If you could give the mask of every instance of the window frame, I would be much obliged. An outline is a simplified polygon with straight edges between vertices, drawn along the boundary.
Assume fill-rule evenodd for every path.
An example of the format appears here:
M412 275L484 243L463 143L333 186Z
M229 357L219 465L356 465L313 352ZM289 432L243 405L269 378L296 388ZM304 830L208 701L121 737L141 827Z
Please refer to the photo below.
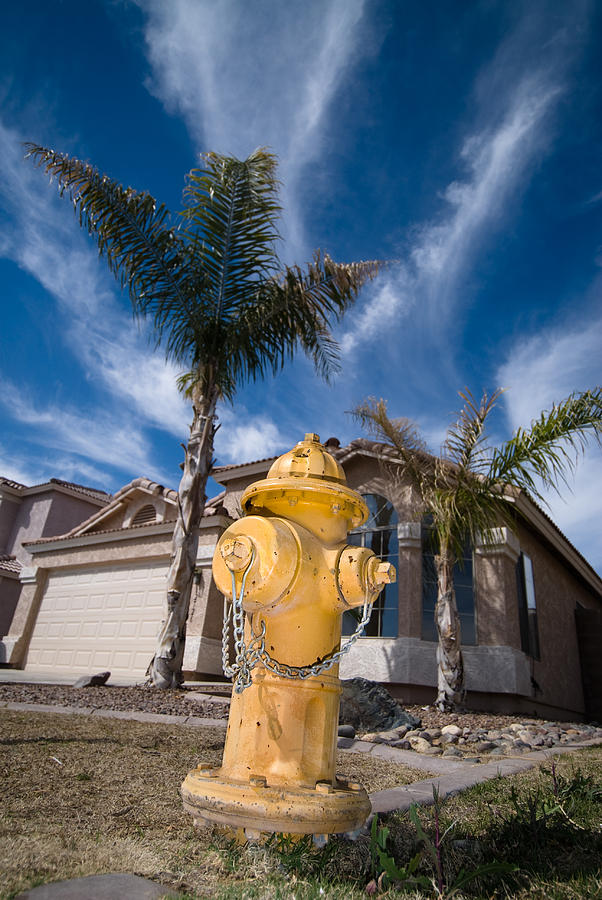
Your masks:
M541 660L541 645L539 637L537 602L534 580L532 559L522 550L516 564L518 614L519 622L519 628L522 652L536 660Z
M397 570L399 557L399 546L397 530L398 518L397 510L391 500L384 495L373 492L367 492L361 496L370 509L368 498L373 497L387 504L391 511L390 521L384 525L373 524L376 514L371 514L364 524L350 532L348 536L348 543L353 546L370 547L370 539L372 535L390 533L388 549L393 551L384 555L377 553L384 561L391 561ZM399 591L398 582L385 586L376 599L370 620L365 629L362 638L395 639L399 636ZM348 611L343 614L343 637L349 637L357 627L357 622ZM394 613L394 627L391 634L383 634L383 623L385 612ZM376 621L376 634L366 633L373 628ZM387 602L393 593L395 598L395 603ZM362 538L357 542L350 540L352 536Z

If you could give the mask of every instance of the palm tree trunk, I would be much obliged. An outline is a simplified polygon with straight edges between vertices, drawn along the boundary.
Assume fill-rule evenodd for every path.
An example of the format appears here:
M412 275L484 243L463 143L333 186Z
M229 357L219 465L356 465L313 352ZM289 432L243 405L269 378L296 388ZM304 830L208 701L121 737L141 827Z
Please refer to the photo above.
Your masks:
M198 546L198 531L206 499L206 483L212 466L217 394L213 388L206 396L193 395L193 419L189 441L185 448L185 458L183 472L178 491L178 516L174 530L170 567L167 577L167 610L157 641L155 653L147 671L150 684L161 689L179 688L183 680L182 668L188 612Z
M438 582L438 596L435 611L435 619L438 635L437 660L438 666L438 692L435 706L442 711L452 710L461 698L464 686L464 674L461 647L461 632L453 582L454 557L451 553L442 551L435 559Z

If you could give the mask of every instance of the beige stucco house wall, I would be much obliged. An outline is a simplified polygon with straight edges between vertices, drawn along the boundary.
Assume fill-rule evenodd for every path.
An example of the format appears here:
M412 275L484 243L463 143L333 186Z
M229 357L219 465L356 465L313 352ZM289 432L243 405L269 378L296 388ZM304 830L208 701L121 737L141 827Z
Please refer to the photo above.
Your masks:
M177 508L177 493L141 477L117 492L109 504L65 535L25 543L33 564L22 574L23 589L8 635L2 640L6 662L37 676L68 678L100 671L110 671L115 682L142 682L151 658L164 611L166 577ZM222 651L216 624L206 620L207 603L196 603L202 585L206 598L211 598L210 567L216 540L228 523L216 505L208 506L202 522L184 665L199 673L218 674Z
M22 588L21 574L26 575L33 559L24 544L42 537L64 533L106 505L112 496L102 491L57 479L35 486L27 486L0 476L0 638L9 631ZM0 646L0 663L5 662L2 658Z

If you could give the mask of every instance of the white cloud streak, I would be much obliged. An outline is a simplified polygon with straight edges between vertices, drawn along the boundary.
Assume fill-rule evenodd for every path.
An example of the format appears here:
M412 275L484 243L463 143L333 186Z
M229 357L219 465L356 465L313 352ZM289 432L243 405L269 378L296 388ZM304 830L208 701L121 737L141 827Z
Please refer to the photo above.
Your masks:
M456 180L447 185L442 195L448 209L439 218L416 229L407 256L376 289L362 310L351 321L351 325L342 336L341 345L345 353L350 353L366 340L382 332L383 328L412 313L413 327L427 330L431 341L444 334L449 337L449 327L460 307L468 304L460 289L463 277L487 238L502 220L509 200L516 192L543 143L547 118L561 92L561 87L550 80L548 75L531 73L512 86L505 103L500 99L503 111L498 121L487 123L466 138L460 151L460 161L468 175L462 180Z
M99 265L97 253L80 233L64 199L60 200L44 182L44 176L23 161L18 134L0 124L0 150L5 161L5 179L0 187L0 196L13 218L13 229L3 231L2 252L35 278L56 300L64 319L62 331L75 357L80 361L88 377L104 384L113 396L125 400L144 422L182 436L189 418L185 403L176 388L177 370L150 347L144 336L138 333L130 315L119 305L109 279Z
M170 0L137 0L148 17L145 35L154 77L148 88L171 110L182 114L194 139L202 149L230 153L243 158L260 145L268 145L279 155L285 213L284 230L287 255L305 255L302 219L301 179L305 165L320 158L328 134L327 115L345 72L366 50L366 43L360 42L359 26L363 16L364 0L289 0L285 3L253 4L252 13L244 0Z
M504 406L510 428L526 427L543 410L564 399L573 392L586 390L602 384L602 364L599 359L602 345L602 319L574 323L569 327L558 326L522 339L512 349L497 373L498 383L509 389L504 395ZM569 477L569 488L561 487L561 496L551 490L547 495L550 515L594 567L602 573L602 541L599 523L602 519L602 453L596 443L591 441L583 456L578 459L575 477Z
M111 466L119 471L132 470L164 482L169 479L156 467L149 456L149 445L144 433L128 420L118 421L109 414L87 415L66 407L34 402L28 394L5 378L0 383L0 401L12 418L27 427L29 433L40 441L41 446L73 455L78 455L88 460ZM57 477L64 477L59 471Z

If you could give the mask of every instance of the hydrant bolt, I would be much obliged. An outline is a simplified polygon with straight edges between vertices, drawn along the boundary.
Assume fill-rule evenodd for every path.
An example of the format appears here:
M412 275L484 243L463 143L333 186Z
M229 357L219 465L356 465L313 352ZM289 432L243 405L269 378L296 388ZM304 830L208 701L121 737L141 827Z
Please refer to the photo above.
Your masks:
M317 782L315 786L316 792L324 794L331 794L333 791L333 787L331 783L327 782Z

